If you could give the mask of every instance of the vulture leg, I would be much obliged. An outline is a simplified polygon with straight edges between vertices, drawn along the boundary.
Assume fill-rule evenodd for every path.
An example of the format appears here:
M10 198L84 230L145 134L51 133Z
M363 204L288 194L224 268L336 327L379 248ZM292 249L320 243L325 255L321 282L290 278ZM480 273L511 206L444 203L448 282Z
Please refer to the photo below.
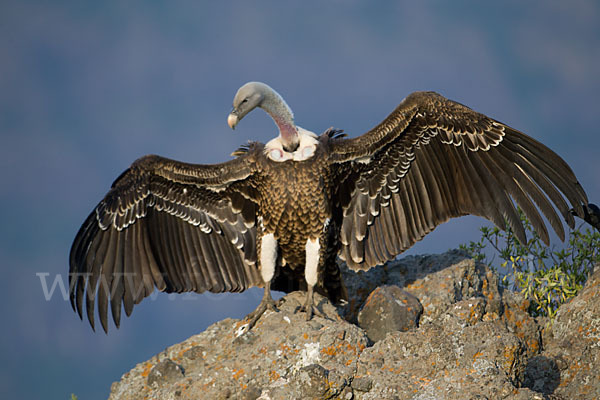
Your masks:
M313 314L322 315L316 307L314 303L314 286L316 285L318 278L318 270L320 254L320 248L319 239L312 240L308 238L306 245L305 277L307 284L307 293L305 303L300 309L300 311L306 312L306 320L308 321L312 318Z
M258 307L252 312L246 316L246 320L249 320L246 332L250 330L255 325L258 320L267 309L274 311L276 311L275 302L271 295L270 286L274 275L276 264L278 249L278 244L273 234L265 234L262 238L260 244L260 270L264 285L264 295Z

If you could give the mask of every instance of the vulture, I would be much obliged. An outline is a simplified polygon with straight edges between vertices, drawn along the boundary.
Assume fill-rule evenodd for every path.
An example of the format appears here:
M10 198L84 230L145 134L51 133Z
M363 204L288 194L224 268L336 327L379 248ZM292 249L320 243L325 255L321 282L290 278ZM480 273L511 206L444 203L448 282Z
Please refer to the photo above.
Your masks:
M248 331L267 309L276 309L270 290L306 290L306 299L301 309L309 320L317 312L313 297L315 290L337 303L347 297L336 259L338 255L352 270L365 270L393 259L448 219L471 214L486 218L502 229L511 228L521 244L527 240L516 206L521 208L545 244L550 240L544 217L562 241L566 237L562 219L573 229L574 216L597 219L597 208L589 207L586 193L565 161L540 142L502 123L433 92L415 92L406 97L388 117L363 135L351 138L332 127L319 136L296 125L292 111L280 95L264 83L250 82L238 89L227 121L232 130L252 109L261 108L275 121L280 134L267 143L249 142L231 154L235 158L219 164L189 164L149 154L137 160L115 180L108 192L87 218L76 235L70 254L70 303L82 319L84 306L93 330L96 304L103 331L108 332L108 307L118 328L123 308L128 317L136 305L156 289L166 292L241 292L253 286L264 287L264 296L256 309L246 317Z

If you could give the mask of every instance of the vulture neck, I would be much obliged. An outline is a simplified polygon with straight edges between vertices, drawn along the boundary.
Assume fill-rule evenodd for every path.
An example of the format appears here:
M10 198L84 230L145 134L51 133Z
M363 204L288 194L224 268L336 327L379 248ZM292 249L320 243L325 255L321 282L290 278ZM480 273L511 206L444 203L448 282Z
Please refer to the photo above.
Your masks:
M296 150L299 144L299 137L297 128L294 122L293 114L290 108L279 94L273 91L266 95L260 106L263 109L271 116L279 130L279 138L285 151L292 152Z

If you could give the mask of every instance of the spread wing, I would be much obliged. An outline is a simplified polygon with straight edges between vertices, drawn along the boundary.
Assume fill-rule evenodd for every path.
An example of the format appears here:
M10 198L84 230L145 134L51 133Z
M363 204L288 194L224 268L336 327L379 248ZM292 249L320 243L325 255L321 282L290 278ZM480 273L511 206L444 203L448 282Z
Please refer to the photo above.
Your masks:
M238 292L263 283L256 268L255 225L257 206L250 181L254 172L251 151L246 151L244 155L223 164L209 165L186 164L156 156L146 156L138 160L117 179L108 193L84 222L73 243L70 255L70 301L81 317L84 300L89 322L94 329L94 309L96 298L102 328L107 331L107 312L109 301L115 326L119 326L122 305L128 317L134 306L156 289L168 292Z
M539 209L563 241L564 237L563 224L556 211L560 212L571 228L574 223L567 200L579 216L585 215L582 206L587 204L587 197L569 166L557 155L545 146L525 134L432 92L418 92L410 95L380 124L359 138L332 140L330 157L341 172L338 200L343 210L340 256L354 269L365 269L386 262L410 247L440 224L454 217L470 214L485 217L504 230L506 220L521 242L525 243L525 233L513 202L520 206L544 242L549 243L548 233Z

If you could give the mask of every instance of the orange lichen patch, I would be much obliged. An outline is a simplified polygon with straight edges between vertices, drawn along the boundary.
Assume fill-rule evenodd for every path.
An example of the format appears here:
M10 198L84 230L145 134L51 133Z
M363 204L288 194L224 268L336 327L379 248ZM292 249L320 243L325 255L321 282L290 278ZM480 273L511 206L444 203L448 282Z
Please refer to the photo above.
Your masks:
M539 344L538 340L528 340L530 341L526 341L529 350L530 349L533 353L537 353L539 349Z
M582 367L581 363L577 360L573 360L573 362L568 369L566 374L561 374L561 380L558 387L562 387L566 386L572 382L575 378L577 374L582 368Z
M593 334L596 334L598 331L599 330L595 327L592 327L591 330L589 328L588 331L589 332Z
M237 380L243 375L245 374L245 373L243 368L239 369L233 369L234 375L233 373L233 378Z
M354 359L349 359L345 364L346 366L350 366L352 364L353 360Z
M489 284L489 280L491 277L491 271L486 274L486 279L483 280L482 288L482 292L487 299L489 300L493 300L495 296L494 297L494 293L490 290Z
M371 293L367 298L365 302L363 307L368 307L372 300L375 299L382 300L383 298L381 291L382 290L376 290Z
M321 349L321 353L331 356L333 356L337 354L337 350L335 346L331 345L332 346L328 346Z
M204 390L206 390L213 386L216 382L217 381L213 378L208 382L203 385L202 386Z
M409 289L420 289L424 287L423 283L419 284L412 283L405 286L405 287Z
M432 302L426 301L421 301L421 303L423 307L423 314L428 315L429 315L433 312L432 311L430 308L430 307L432 304Z
M304 332L303 337L306 341L308 339L308 335L309 334L305 333Z
M478 359L476 358L483 356L483 353L482 352L478 352L474 354L473 359L476 360Z
M280 347L280 348L283 352L287 352L289 353L291 349L287 344L283 343L281 343L279 347Z
M478 311L480 310L476 307L474 306L470 308L470 311L469 320L473 322L479 320L480 315Z
M195 345L195 343L193 341L189 347L185 347L176 354L173 358L175 360L181 359L183 356L185 352L192 349Z
M189 383L187 382L180 382L182 383L177 383L176 385L178 388L180 392L180 395L182 395L186 394L189 389Z
M523 324L523 320L517 319L514 323L517 328L521 328Z
M141 376L146 377L148 376L153 366L154 365L150 362L146 362L144 365L144 368L142 372L141 371Z
M241 320L235 323L235 328L231 331L235 332L239 330L238 329L242 326L248 324L246 323L249 323L244 320Z
M517 347L515 346L508 346L504 348L503 353L505 360L504 365L506 369L506 370L510 370L515 363L516 361Z
M428 385L432 380L432 379L424 377L422 377L416 382L419 384L423 387Z
M280 378L280 374L279 374L275 371L273 370L269 372L269 378L271 382L278 380Z

